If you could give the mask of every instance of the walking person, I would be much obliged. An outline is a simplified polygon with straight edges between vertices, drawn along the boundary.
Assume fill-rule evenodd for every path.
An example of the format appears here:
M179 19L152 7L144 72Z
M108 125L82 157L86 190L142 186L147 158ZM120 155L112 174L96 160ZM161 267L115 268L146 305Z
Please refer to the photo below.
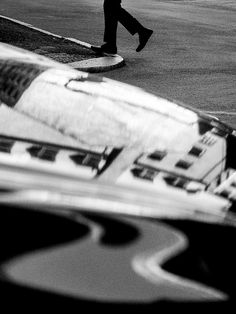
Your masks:
M91 49L95 52L99 54L106 54L111 55L117 53L117 27L119 22L126 28L131 35L138 34L139 38L139 44L136 50L138 53L143 49L151 36L153 32L151 29L146 28L121 6L121 0L104 0L104 18L105 22L104 39L104 44L101 46L92 46Z

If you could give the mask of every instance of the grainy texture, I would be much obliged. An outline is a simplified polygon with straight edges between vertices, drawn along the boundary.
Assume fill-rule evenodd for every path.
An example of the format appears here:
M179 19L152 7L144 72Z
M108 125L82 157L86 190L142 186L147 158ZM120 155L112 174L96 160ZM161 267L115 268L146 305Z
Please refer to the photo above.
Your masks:
M137 42L137 38L133 38L120 26L118 32L119 53L126 59L126 67L110 72L106 72L106 76L142 87L149 91L184 103L198 109L214 112L222 112L214 114L236 127L235 103L236 95L236 55L235 51L236 17L235 11L236 5L234 1L209 0L205 1L160 1L124 0L123 5L133 14L141 20L146 26L154 29L154 35L144 50L139 54L135 52ZM27 22L51 32L65 36L72 37L95 44L101 43L103 38L103 19L102 2L98 0L73 0L69 2L65 0L50 1L42 0L35 2L28 0L1 0L0 14L6 15Z

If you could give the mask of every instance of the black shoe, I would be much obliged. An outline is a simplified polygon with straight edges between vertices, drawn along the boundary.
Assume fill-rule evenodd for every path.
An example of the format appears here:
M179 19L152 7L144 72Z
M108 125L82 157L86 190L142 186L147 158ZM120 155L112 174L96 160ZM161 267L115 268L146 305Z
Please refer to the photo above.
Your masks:
M117 47L115 46L111 46L107 44L105 44L101 46L91 46L91 50L95 52L96 54L110 56L115 56L117 53Z
M145 29L139 33L139 45L136 50L138 52L139 52L144 48L152 34L153 34L153 30L149 29Z

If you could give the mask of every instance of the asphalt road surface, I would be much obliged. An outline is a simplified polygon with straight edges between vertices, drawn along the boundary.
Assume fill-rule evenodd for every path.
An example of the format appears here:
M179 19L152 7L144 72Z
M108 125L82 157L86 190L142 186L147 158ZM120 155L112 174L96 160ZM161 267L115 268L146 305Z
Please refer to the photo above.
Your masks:
M140 53L135 52L138 41L137 37L132 37L121 25L118 30L118 44L119 52L126 60L126 67L104 74L108 77L136 85L156 94L178 101L199 109L213 113L232 125L236 128L236 112L235 108L236 90L236 54L235 50L236 40L236 4L232 1L211 0L207 1L171 1L143 0L124 0L123 5L146 26L153 29L155 33L145 49ZM36 26L58 34L74 37L95 44L102 44L103 30L103 21L102 0L53 0L49 1L41 0L34 2L30 0L1 0L0 14L28 22Z
M121 25L118 30L118 44L119 52L126 60L126 67L104 74L108 77L136 85L156 94L160 94L164 96L184 103L199 109L214 113L236 127L236 112L235 108L236 90L236 54L235 50L236 40L236 4L232 1L213 0L205 1L171 1L143 0L125 0L122 5L126 8L146 26L153 29L155 33L145 49L140 53L134 52L139 40L136 36L132 37ZM96 44L102 43L103 31L103 23L102 0L53 0L49 1L41 0L34 2L30 0L1 0L0 14L19 19L58 34L73 37Z

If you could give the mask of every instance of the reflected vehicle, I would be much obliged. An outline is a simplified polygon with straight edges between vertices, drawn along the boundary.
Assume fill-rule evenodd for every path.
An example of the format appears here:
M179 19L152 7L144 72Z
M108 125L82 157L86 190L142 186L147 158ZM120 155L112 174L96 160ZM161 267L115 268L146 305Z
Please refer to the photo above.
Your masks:
M154 310L173 306L183 308L194 306L225 306L234 299L234 292L230 287L235 274L231 247L235 229L236 174L235 143L235 131L217 119L166 99L152 95L139 88L104 78L77 71L48 59L8 45L0 44L0 103L39 121L76 140L76 147L67 146L15 136L0 135L0 199L3 215L3 242L8 248L1 259L2 289L7 297L24 300L30 295L38 302L48 300L53 307L60 304L112 310L113 306L133 310ZM13 226L17 233L16 237L5 235L8 225ZM216 260L219 246L226 257ZM215 238L223 239L224 243L214 243ZM24 226L22 234L16 221Z

